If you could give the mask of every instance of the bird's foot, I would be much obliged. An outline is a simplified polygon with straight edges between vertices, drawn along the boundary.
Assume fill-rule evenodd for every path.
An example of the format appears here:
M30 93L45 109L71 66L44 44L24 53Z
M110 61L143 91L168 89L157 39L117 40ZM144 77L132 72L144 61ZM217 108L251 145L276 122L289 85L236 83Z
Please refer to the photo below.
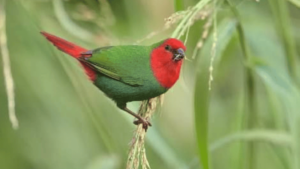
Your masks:
M148 126L152 126L152 124L148 121L142 118L139 119L135 120L133 123L136 125L138 125L142 123L143 124L143 128L144 128L146 132L148 128Z

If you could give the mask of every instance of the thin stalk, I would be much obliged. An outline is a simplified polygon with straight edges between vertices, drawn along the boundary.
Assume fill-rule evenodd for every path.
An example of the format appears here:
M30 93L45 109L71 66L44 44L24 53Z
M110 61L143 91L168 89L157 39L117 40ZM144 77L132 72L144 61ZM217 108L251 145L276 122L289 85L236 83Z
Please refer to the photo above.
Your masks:
M202 0L194 6L185 17L184 17L176 28L171 37L178 38L180 38L185 32L191 24L191 22L193 19L201 9L203 9L204 6L208 4L211 0Z
M244 119L249 121L248 122L248 128L252 128L255 127L255 122L256 118L255 109L254 97L255 97L254 93L255 89L254 76L251 67L247 66L248 61L249 63L250 57L250 51L246 43L246 40L244 30L241 24L242 19L241 19L237 9L233 5L230 0L227 0L227 2L230 6L233 13L237 19L238 21L237 29L242 50L244 58L245 68L244 72L245 80L244 86L246 91L245 92L245 114L248 116ZM250 169L254 168L255 162L255 144L253 143L249 143L248 146L248 150L249 154L248 159L248 163L246 166Z
M289 13L287 3L285 0L279 0L273 1L275 0L269 0L269 3L272 9L277 28L278 34L279 34L285 48L286 57L288 66L287 65L290 74L295 82L299 82L297 80L297 62L298 62L296 49L295 40L293 39L291 25L291 21L289 15Z
M145 128L144 130L141 123L137 128L134 134L134 136L132 140L130 150L128 156L126 169L138 169L141 162L141 165L142 169L150 169L150 166L146 156L146 150L144 145L146 133ZM147 100L142 102L142 106L141 104L138 114L142 116L145 120L150 120L153 114L156 110L158 104L161 103L163 95L158 97Z
M280 102L276 96L266 84L265 89L267 92L267 99L269 103L269 107L271 108L271 115L274 121L274 128L281 131L286 129L284 121L285 118L281 112L282 111L282 107L280 106ZM284 148L276 149L278 148L274 145L268 145L268 146L276 155L278 159L281 163L284 166L282 167L287 169L290 168L291 164L290 160L292 156L290 149L282 149Z
M231 144L235 141L249 141L253 142L258 141L264 141L264 142L273 144L286 147L291 148L293 144L293 139L289 134L289 133L273 131L274 130L248 130L250 131L245 131L227 136L218 140L215 142L211 144L209 148L211 152L218 150L220 148L228 146L228 144Z
M287 63L287 67L291 76L293 81L297 84L298 89L300 89L299 84L300 83L298 79L297 78L299 74L298 71L297 67L298 61L295 42L292 35L291 22L288 9L287 2L284 0L280 0L272 1L274 0L269 0L269 3L272 9L275 21L276 21L277 30L283 43L284 48L285 50ZM289 129L293 136L295 140L298 140L299 136L298 117L296 114L290 114L289 116L288 114L289 122ZM300 168L299 158L300 156L300 149L298 144L294 144L294 146L292 150L293 156L293 168L298 169Z
M244 164L245 155L244 146L244 142L239 141L239 142L236 143L236 149L234 149L232 150L231 163L230 168L243 168L242 164ZM238 97L238 110L236 114L236 122L234 125L234 131L236 131L241 132L245 127L243 122L245 121L245 115L244 111L245 103L245 94L241 92Z
M10 58L7 43L6 31L5 27L6 17L4 4L5 2L6 1L2 0L0 4L0 45L1 53L3 61L3 69L6 89L8 101L8 108L9 118L14 129L18 129L19 125L18 120L15 113L15 100L14 83L12 74L11 69Z
M247 110L247 114L248 128L252 129L253 128L254 128L256 124L255 122L257 118L256 115L254 99L255 97L255 88L253 72L251 71L249 67L246 66L245 69L245 76L246 82L245 86L246 92L246 104L248 104L249 105L245 107ZM255 144L254 142L250 142L248 148L249 154L249 158L248 165L247 165L249 169L253 169L255 164L256 159L255 156ZM238 33L241 34L241 32Z

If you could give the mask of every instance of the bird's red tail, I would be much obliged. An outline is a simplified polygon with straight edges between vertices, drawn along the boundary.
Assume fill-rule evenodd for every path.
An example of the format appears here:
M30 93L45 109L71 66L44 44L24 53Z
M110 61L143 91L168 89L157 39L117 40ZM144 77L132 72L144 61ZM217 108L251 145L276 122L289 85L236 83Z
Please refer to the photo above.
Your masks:
M87 55L82 55L82 53L88 51L88 50L74 44L63 39L50 34L45 32L41 32L48 40L60 50L72 56L77 59L80 57L90 57ZM85 71L89 78L93 81L96 79L96 72L92 69L86 65L82 62L79 61L82 65L83 66Z

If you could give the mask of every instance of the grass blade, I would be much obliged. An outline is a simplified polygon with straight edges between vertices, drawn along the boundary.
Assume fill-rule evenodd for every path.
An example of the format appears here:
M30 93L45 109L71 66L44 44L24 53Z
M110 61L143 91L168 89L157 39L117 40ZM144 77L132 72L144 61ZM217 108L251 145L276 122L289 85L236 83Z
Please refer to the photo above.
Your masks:
M300 8L300 1L298 0L288 0L288 1L299 8Z
M180 11L184 9L184 5L183 0L174 0L174 6L175 12Z
M209 41L204 47L202 52L202 56L198 62L198 69L196 82L195 89L194 106L195 110L195 117L196 131L198 143L198 151L200 156L200 160L204 169L209 169L210 162L208 148L208 129L209 107L210 94L209 91L209 78L210 56L210 47L213 41L213 37L210 35ZM233 36L233 33L236 26L236 21L232 20L225 20L220 24L218 29L217 29L219 37L218 38L218 44L216 47L215 64L219 61L222 54L227 45Z
M275 21L276 21L277 30L280 37L285 48L286 56L288 67L289 70L292 77L294 78L295 82L297 82L296 78L299 73L298 74L297 63L298 60L297 55L296 48L294 39L292 35L291 28L291 23L289 15L289 11L288 9L287 2L284 0L279 0L273 1L275 0L269 0L270 5L271 5Z
M211 145L209 149L211 150L209 151L215 151L220 148L225 146L228 144L233 142L234 141L244 140L247 141L264 141L278 145L290 147L293 143L293 140L291 136L287 133L274 131L260 130L254 130L252 131L244 131L240 133L233 134L218 140L212 144Z

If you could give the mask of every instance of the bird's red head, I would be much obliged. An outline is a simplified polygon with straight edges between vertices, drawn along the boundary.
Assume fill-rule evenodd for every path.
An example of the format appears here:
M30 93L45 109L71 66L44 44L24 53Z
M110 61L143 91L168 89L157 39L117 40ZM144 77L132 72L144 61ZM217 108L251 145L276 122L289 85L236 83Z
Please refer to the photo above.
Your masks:
M172 87L178 79L179 78L182 62L185 56L186 47L184 45L180 40L173 38L169 38L160 43L152 50L151 57L151 67L153 71L154 75L158 81L163 87L168 88Z

